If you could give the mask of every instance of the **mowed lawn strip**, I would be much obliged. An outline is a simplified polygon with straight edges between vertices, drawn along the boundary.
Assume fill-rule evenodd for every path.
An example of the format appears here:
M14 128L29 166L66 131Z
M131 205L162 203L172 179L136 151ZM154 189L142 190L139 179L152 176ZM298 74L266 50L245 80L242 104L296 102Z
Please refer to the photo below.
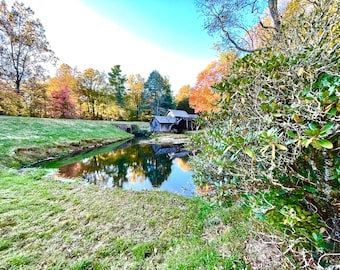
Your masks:
M233 269L242 269L246 266L243 260L244 241L248 228L242 212L233 213L232 209L223 209L209 204L198 198L187 198L165 192L153 191L134 192L130 191L102 189L93 185L84 186L78 183L65 183L54 181L45 176L44 169L30 169L29 170L0 172L0 269Z
M97 146L130 138L133 136L119 129L118 129L109 121L96 121L68 119L50 119L34 118L16 117L0 116L0 164L9 167L17 167L30 164L48 157L66 156L75 151L89 147Z

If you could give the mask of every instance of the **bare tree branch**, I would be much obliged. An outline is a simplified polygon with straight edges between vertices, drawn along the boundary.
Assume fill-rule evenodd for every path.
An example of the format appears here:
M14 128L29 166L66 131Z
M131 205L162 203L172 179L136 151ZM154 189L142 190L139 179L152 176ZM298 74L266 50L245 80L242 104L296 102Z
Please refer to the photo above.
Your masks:
M279 14L278 9L277 0L268 0L268 4L271 16L274 22L274 26L277 32L281 31L280 30L281 23Z
M267 29L272 29L276 30L276 28L271 26L265 26L261 20L259 20L259 22L262 28Z
M221 26L221 30L222 30L226 37L235 47L237 49L244 52L252 53L258 51L259 51L263 48L259 49L247 49L238 45L236 41L231 37L229 33L223 26L223 24L219 17L218 19L219 21Z
M278 8L278 0L231 0L227 1L223 0L195 0L200 13L205 17L205 29L207 29L210 34L220 32L223 40L225 37L226 44L228 44L240 51L248 53L252 53L260 50L266 47L269 42L273 40L270 36L280 33L281 19ZM263 3L267 3L267 7L269 8L269 15L272 19L274 26L265 26L259 18L257 25L258 24L263 29L271 31L269 35L262 33L260 35L254 31L252 36L250 37L249 31L255 26L253 24L256 20L256 15L261 16L266 5ZM257 37L261 40L261 45L257 44L258 48L254 48L254 41ZM265 42L262 41L265 36L268 40ZM250 20L248 14L252 16ZM247 43L251 43L248 47ZM240 26L241 24L246 27Z

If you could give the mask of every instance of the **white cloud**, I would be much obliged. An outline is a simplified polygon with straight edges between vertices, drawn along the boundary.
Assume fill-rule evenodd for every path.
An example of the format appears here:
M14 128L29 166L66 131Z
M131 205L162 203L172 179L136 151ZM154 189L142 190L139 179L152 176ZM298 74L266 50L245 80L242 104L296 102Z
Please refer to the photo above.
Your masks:
M101 71L108 72L113 65L120 64L124 74L135 74L140 73L146 80L152 70L157 70L164 76L168 76L173 90L177 91L182 86L187 84L194 85L198 73L203 70L212 59L204 59L188 57L179 53L167 51L133 35L117 25L112 21L91 10L78 0L24 0L25 5L31 7L35 13L36 17L40 19L46 31L46 35L56 55L60 60L60 64L65 63L73 67L77 66L81 70L92 67Z

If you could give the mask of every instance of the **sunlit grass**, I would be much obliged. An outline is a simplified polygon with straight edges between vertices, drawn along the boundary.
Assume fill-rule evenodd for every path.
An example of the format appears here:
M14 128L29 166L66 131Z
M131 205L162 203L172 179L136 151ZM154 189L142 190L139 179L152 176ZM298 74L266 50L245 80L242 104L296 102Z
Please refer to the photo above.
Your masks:
M0 116L0 164L12 167L16 167L43 159L50 156L54 156L67 155L74 151L90 146L103 144L129 138L132 136L118 129L109 121L97 121L66 119L48 119L36 118L14 117Z
M209 204L199 199L190 199L169 193L153 191L138 192L119 190L104 190L92 185L85 186L74 183L62 183L43 177L45 172L39 169L21 171L0 172L0 258L0 269L171 269L221 269L228 269L235 266L244 267L242 242L245 234L246 223L240 213L236 219L228 219L229 211ZM233 242L241 242L234 249L224 241L241 230L242 237L232 239Z

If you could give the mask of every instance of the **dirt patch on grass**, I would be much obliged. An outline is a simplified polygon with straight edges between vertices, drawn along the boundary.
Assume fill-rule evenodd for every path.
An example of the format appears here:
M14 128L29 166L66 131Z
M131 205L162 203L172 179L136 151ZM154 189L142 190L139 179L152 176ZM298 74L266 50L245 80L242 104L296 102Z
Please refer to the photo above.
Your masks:
M30 148L18 148L15 150L15 154L18 155L32 155L32 153L36 153L40 151L40 149L36 147L32 147Z
M256 270L265 269L279 269L282 264L281 257L282 254L279 248L276 244L255 239L249 239L246 244L246 256L247 262L251 265L252 269Z

